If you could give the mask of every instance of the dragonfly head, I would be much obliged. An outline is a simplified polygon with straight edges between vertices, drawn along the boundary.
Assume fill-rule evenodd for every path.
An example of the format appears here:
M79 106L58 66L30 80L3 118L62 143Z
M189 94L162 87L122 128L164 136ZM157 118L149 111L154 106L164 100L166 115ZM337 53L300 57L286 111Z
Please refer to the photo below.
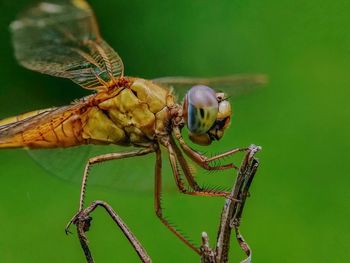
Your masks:
M201 145L209 145L212 141L221 139L224 133L224 130L229 126L231 115L231 106L228 100L226 100L224 93L217 93L212 89L203 85L198 85L192 87L186 94L183 105L184 118L189 131L189 138L195 143Z

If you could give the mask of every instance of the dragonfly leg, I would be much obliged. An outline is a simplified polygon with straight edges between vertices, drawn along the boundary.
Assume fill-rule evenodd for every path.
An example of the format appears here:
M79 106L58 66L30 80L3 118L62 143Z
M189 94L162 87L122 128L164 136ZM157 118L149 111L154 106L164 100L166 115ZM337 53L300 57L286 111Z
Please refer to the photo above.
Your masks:
M80 195L79 208L78 213L70 220L65 229L66 233L69 233L69 229L70 225L76 221L80 214L83 209L87 183L89 172L92 166L96 164L108 161L115 160L132 157L145 155L155 151L155 148L152 144L152 147L146 148L136 151L124 152L118 153L114 153L106 154L94 157L89 159L85 167L84 173L83 176L81 190Z
M191 148L184 140L178 127L174 129L175 133L175 136L179 143L182 149L186 154L188 156L195 162L203 168L207 170L221 170L232 169L232 168L237 170L239 167L232 163L221 165L215 166L211 166L210 163L216 160L217 160L236 154L234 153L242 152L246 152L252 147L244 148L238 148L232 149L223 153L210 157L208 157Z
M172 169L175 181L179 191L183 193L188 195L199 196L220 196L229 198L231 192L217 190L213 189L202 189L195 180L195 179L186 161L181 152L173 141L174 140L170 139L168 144L166 145L168 149L169 155L169 159ZM177 160L178 160L183 171L189 183L189 185L193 184L197 187L192 187L191 186L192 190L188 190L185 186L180 175L179 170L177 166ZM240 202L239 200L233 199L231 200L234 201Z
M155 199L155 210L156 214L162 223L174 234L183 242L194 251L198 254L200 254L201 253L199 248L198 248L187 239L173 226L164 218L162 208L161 202L161 198L162 178L161 180L162 173L161 175L162 164L161 153L159 149L157 149L156 152L155 176L155 193L154 191Z

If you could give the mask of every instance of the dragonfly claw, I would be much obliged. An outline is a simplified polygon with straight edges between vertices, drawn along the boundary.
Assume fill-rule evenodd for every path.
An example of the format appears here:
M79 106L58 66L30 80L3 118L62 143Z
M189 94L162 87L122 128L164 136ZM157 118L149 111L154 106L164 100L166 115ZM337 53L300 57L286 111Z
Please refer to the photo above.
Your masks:
M89 216L84 213L84 211L79 211L78 213L74 215L72 219L70 220L65 228L65 232L67 235L72 233L70 230L71 225L73 224L79 227L82 227L83 231L86 232L89 230L91 223L92 217Z
M65 230L65 234L68 235L73 233L69 230L70 229L66 227Z
M70 231L70 227L73 223L74 225L76 221L79 214L78 212L68 223L65 228L65 234L68 235L73 233Z
M229 195L225 197L227 198L225 199L228 199L232 201L233 202L239 203L243 203L242 200L234 198Z

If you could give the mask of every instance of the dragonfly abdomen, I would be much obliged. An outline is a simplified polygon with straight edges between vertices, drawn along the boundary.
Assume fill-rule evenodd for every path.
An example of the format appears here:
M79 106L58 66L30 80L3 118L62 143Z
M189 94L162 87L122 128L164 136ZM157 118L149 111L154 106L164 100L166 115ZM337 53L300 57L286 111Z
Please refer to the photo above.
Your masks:
M21 147L36 148L44 148L67 147L79 145L84 143L84 140L80 134L82 124L78 114L81 109L73 106L67 106L59 108L53 108L35 111L14 117L8 118L0 122L0 148L17 148Z

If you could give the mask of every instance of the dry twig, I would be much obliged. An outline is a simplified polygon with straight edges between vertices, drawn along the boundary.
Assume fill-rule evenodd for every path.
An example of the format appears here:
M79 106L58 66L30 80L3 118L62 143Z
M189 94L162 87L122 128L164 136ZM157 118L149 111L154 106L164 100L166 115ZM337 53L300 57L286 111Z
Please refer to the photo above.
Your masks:
M92 255L88 245L88 241L85 233L89 230L91 219L90 214L99 206L103 207L108 213L121 230L126 237L134 248L142 262L147 263L152 262L146 251L141 244L123 221L112 208L110 205L105 202L101 201L95 201L89 206L83 210L73 223L76 225L79 239L88 263L94 263Z
M236 181L232 189L230 196L226 201L222 212L215 250L210 248L207 234L204 232L202 235L202 246L201 248L202 252L201 263L223 263L228 262L231 232L232 228L235 230L235 235L238 242L243 251L246 253L247 257L242 263L250 263L252 252L248 244L240 233L239 228L244 207L246 199L249 193L249 189L259 164L258 160L254 156L261 148L252 144L249 149L240 167ZM238 202L234 200L241 200Z

